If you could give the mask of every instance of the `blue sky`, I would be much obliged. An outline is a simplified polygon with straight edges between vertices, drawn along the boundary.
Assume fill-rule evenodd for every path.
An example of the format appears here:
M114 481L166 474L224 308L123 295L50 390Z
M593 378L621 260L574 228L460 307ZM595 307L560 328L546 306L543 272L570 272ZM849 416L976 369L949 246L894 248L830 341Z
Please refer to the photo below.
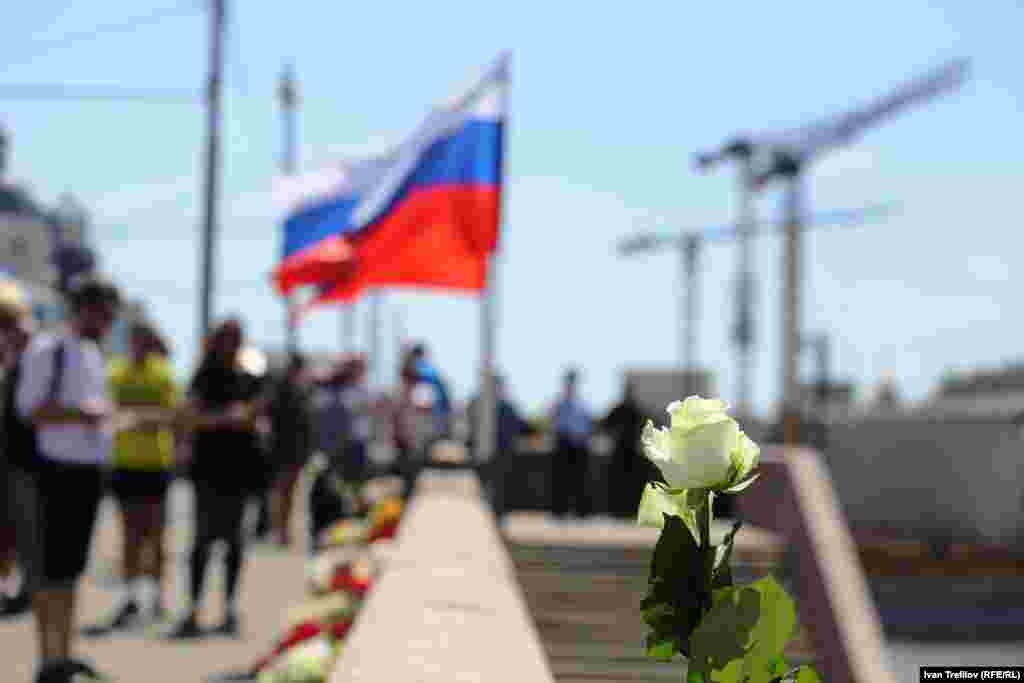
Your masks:
M667 254L622 261L613 253L615 240L644 226L696 227L726 223L734 216L734 177L726 170L706 177L692 171L692 154L741 130L793 126L862 101L951 57L971 57L974 78L960 93L901 116L815 166L807 190L811 211L900 200L903 213L861 228L811 233L806 240L805 329L834 335L833 371L867 386L892 373L908 396L924 397L945 368L992 365L1021 356L1024 330L1018 315L1023 239L1017 230L1024 141L1019 132L1024 99L1018 40L1024 9L1014 0L990 1L982 8L959 2L770 3L534 3L267 3L231 1L217 313L242 312L256 341L278 345L284 336L282 308L265 282L278 252L279 234L269 192L282 141L274 88L284 60L294 60L303 96L300 131L302 167L378 150L408 133L432 104L450 94L505 47L514 50L506 219L500 274L499 360L514 394L526 408L539 408L556 393L560 370L571 361L584 367L584 396L599 409L619 394L621 368L676 363L676 258ZM0 115L15 134L11 175L27 182L44 201L70 189L92 208L104 264L134 295L142 297L175 341L183 373L194 355L203 111L192 105L3 101ZM206 74L207 27L203 13L58 49L44 49L48 40L125 18L118 2L78 4L41 1L6 12L0 59L0 83L70 83L199 89ZM391 339L393 312L400 311L411 334L427 339L461 398L470 391L479 357L477 304L467 297L389 293L384 303L384 337ZM735 359L729 343L736 248L709 246L701 264L700 360L715 371L721 396L734 399ZM761 412L771 411L779 393L780 245L777 239L757 242L758 306L755 398ZM328 309L311 317L301 336L308 348L330 348L338 343L339 315ZM779 214L777 190L758 202L762 218ZM166 5L149 0L132 10L140 14Z

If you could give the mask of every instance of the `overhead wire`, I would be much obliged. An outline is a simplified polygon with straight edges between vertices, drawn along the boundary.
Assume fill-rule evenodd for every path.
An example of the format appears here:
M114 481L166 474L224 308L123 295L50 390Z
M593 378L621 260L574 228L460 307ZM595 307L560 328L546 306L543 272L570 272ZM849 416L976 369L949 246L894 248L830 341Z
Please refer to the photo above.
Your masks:
M125 101L166 104L170 103L193 104L202 102L202 95L198 91L178 90L141 89L118 86L95 85L47 84L0 84L0 99L15 100L90 100Z
M86 31L71 33L49 41L33 41L33 47L42 51L46 51L64 48L77 43L95 39L100 36L116 33L131 32L149 25L169 19L196 13L204 10L205 2L201 3L193 0L186 2L180 2L124 21L97 26ZM8 66L14 64L9 57L4 59Z

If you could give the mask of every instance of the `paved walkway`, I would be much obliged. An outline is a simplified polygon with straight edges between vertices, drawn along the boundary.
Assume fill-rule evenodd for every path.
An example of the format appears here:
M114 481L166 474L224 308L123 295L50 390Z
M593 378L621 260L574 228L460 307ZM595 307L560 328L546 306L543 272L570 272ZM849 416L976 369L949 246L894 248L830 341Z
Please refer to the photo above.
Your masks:
M278 634L286 611L305 600L304 561L301 547L286 551L259 544L252 546L243 579L241 601L243 637L237 640L215 638L189 643L169 643L138 633L97 640L80 639L76 653L93 660L99 668L125 683L198 683L211 674L245 668L266 652ZM94 544L92 561L80 593L80 623L87 624L107 617L117 596L114 566L120 554L120 535L118 514L113 504L106 502L103 507ZM0 679L5 683L27 683L33 680L36 668L36 645L33 621L29 616L15 621L0 621ZM168 606L174 610L183 594L185 575L183 562L191 542L189 516L191 497L188 487L177 485L172 492L170 545ZM212 626L220 619L222 602L222 574L219 563L215 560L208 576L208 595L203 616ZM304 516L297 512L293 529L301 530Z

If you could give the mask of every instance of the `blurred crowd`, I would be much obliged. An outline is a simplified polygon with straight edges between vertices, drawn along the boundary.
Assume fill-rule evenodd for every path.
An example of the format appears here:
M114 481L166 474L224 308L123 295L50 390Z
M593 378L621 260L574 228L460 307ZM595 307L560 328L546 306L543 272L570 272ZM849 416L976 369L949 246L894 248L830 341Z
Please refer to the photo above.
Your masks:
M242 320L230 317L215 326L203 343L200 359L186 386L178 385L171 363L172 348L154 325L140 321L131 325L129 351L125 357L107 357L102 350L122 300L117 288L101 279L85 279L68 294L70 315L63 329L38 333L23 294L14 284L0 283L0 362L4 374L0 401L0 472L6 503L0 511L0 609L8 618L31 612L37 622L41 681L59 681L72 674L97 675L90 665L72 657L76 586L87 565L100 503L107 496L116 502L122 527L121 593L108 618L81 630L86 636L103 636L144 623L167 622L164 540L170 484L177 479L191 486L193 542L188 558L187 593L165 637L188 641L211 633L236 637L240 631L239 587L252 537L283 546L292 545L291 524L299 482L312 461L316 474L307 497L311 552L322 529L357 509L359 488L375 476L399 477L404 499L410 495L418 472L436 444L459 442L472 454L478 443L480 396L469 400L462 430L449 386L424 343L410 344L400 356L397 386L389 393L370 389L366 353L340 354L326 366L312 367L302 355L290 354L282 368L268 369L266 356L248 342ZM614 438L610 499L612 515L632 518L649 471L638 452L643 416L630 390L608 415L595 418L578 395L579 373L570 370L548 416L554 438L551 511L558 516L591 514L590 443L598 431ZM498 514L505 512L503 487L522 437L541 430L521 417L501 376L497 380L496 456L479 468ZM223 618L213 630L203 630L198 619L212 547L219 542L226 546ZM255 507L255 529L245 525Z

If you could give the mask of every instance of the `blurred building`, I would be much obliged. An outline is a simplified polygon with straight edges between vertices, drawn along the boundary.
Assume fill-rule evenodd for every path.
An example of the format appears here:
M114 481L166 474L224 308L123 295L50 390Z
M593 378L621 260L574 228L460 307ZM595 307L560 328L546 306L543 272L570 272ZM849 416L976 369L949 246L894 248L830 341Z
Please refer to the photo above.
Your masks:
M63 320L65 315L62 293L73 277L93 271L97 266L95 254L89 242L88 228L89 218L86 209L69 194L64 194L53 208L44 207L23 187L9 180L8 172L12 139L11 134L0 125L0 275L16 280L27 292L35 317L44 330Z
M999 368L982 368L970 371L946 374L928 400L923 403L921 410L933 416L953 415L978 417L988 419L1002 419L1020 421L1024 413L1024 365L1016 363Z
M51 259L52 254L51 227L46 216L23 190L0 180L0 275L14 280L26 291L35 316L42 327L49 327L63 319L64 312L61 298L57 289L57 273Z
M853 527L929 541L939 549L954 541L995 543L1024 549L1024 445L1020 416L1024 415L1024 366L1010 366L945 375L927 400L910 401L903 397L893 377L884 378L870 389L866 402L833 418L828 425L828 442L824 454L844 510Z
M856 386L853 382L827 380L801 384L799 388L804 414L826 424L836 421L848 420L858 411L857 399L858 395Z
M704 397L712 397L716 395L714 376L709 370L648 369L632 368L624 371L624 381L632 384L637 401L645 412L651 415L661 416L670 402L692 395L700 395Z

